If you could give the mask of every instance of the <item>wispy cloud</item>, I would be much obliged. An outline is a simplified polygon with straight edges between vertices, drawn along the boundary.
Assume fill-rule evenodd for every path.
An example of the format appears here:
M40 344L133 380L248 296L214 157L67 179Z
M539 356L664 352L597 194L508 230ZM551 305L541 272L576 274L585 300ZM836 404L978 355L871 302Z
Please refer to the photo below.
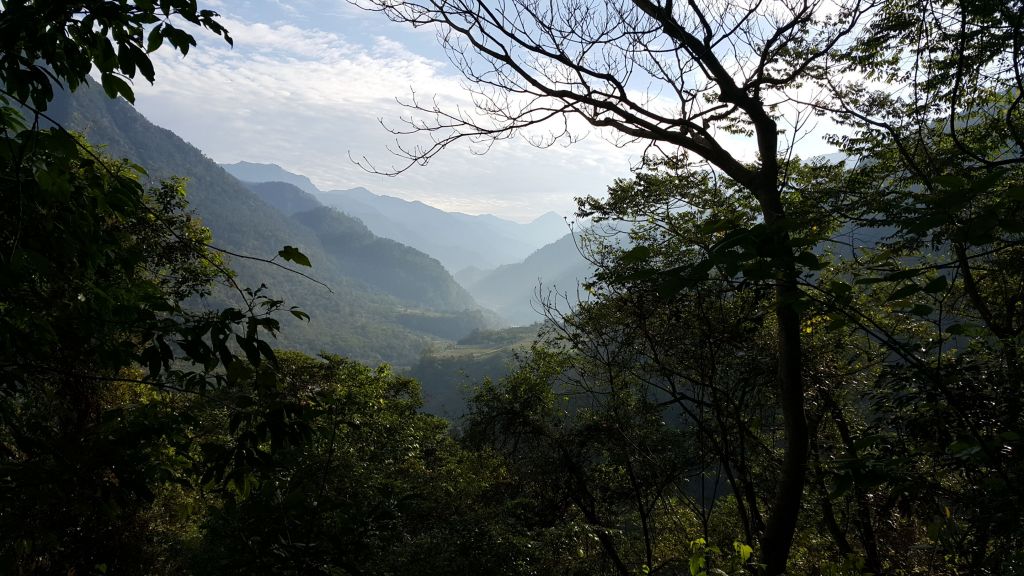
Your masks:
M631 155L594 137L567 149L556 147L542 151L516 140L498 143L486 156L475 156L467 145L455 145L424 167L415 168L394 179L367 174L348 158L368 156L384 167L396 160L385 151L396 142L380 125L381 120L392 125L409 112L395 101L414 92L455 105L471 104L458 76L450 75L445 61L415 53L402 43L382 35L344 34L288 23L265 23L227 17L224 22L236 41L233 50L214 38L203 38L184 60L168 50L156 53L157 79L155 86L137 86L139 109L155 122L173 130L218 161L274 162L310 177L323 189L363 186L381 192L469 212L491 212L522 219L550 210L569 213L573 196L601 192L615 177L627 175Z

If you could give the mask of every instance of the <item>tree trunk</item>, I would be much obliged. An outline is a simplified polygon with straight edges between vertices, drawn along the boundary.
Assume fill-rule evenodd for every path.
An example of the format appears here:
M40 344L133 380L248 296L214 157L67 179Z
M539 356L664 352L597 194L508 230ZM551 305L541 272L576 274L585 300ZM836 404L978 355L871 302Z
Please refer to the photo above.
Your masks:
M762 558L767 576L777 576L785 572L801 506L809 448L808 429L804 411L804 394L802 378L802 356L800 336L800 314L796 305L800 297L796 266L785 217L777 187L773 186L767 190L757 191L765 222L773 238L773 259L780 272L776 287L775 313L777 322L779 399L783 418L785 451L776 495L766 526L766 532L761 544Z

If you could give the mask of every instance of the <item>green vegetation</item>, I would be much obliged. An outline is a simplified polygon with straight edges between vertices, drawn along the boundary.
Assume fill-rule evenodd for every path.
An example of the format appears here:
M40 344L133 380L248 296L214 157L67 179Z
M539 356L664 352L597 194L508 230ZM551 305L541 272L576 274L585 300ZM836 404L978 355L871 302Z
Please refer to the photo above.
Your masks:
M505 377L512 371L520 355L528 350L540 331L540 323L531 326L493 330L478 330L461 339L454 345L427 349L418 361L406 374L419 382L423 391L424 409L429 413L446 417L458 424L466 412L473 387L484 381L496 381Z
M370 363L388 362L400 366L412 366L424 348L459 338L475 329L492 326L494 320L485 317L472 300L437 263L424 254L372 235L361 223L342 214L327 211L291 217L264 202L199 151L169 131L154 126L123 101L110 100L101 91L84 88L72 94L58 93L47 114L68 129L79 130L92 142L103 143L105 154L127 158L145 167L150 180L187 175L190 206L212 232L215 246L239 255L271 258L283 245L297 246L314 264L310 273L329 288L264 263L230 255L225 257L243 285L268 285L267 293L310 312L309 322L286 318L277 345L314 354L324 351L341 354ZM233 303L231 291L215 291L211 307Z
M806 3L770 15L727 4L722 12L636 0L611 13L571 4L549 13L514 1L483 11L388 1L379 8L398 21L447 21L453 35L444 37L469 78L488 78L492 87L558 100L593 123L690 151L653 158L603 196L579 198L579 214L595 222L585 241L596 272L587 287L590 299L561 315L556 309L509 376L478 385L456 436L444 419L424 414L417 381L337 355L274 351L278 332L366 358L409 358L409 347L461 335L460 345L427 354L422 363L473 360L485 366L525 343L534 328L487 332L481 310L459 310L465 298L434 260L370 233L359 221L319 206L288 219L175 138L93 90L55 95L51 80L78 87L94 65L108 96L132 98L126 79L155 77L148 54L165 41L184 55L195 42L179 21L228 37L214 15L185 0L159 2L5 2L0 5L0 477L0 571L12 574L570 574L947 575L1024 573L1024 363L1024 87L1021 82L1024 24L1018 5L893 3L842 8L838 21ZM806 162L779 152L774 90L814 83L827 96L812 109L848 125L850 136L834 138L851 163ZM674 84L686 106L675 120L645 109L622 90L594 91L586 79L623 85L632 67L594 73L619 48L652 79ZM761 155L756 164L736 161L708 129L755 134ZM720 47L745 44L756 65L741 82L734 80ZM86 119L105 151L60 128L39 128L54 117L70 127ZM496 112L499 138L544 109ZM424 281L417 294L372 295L365 287ZM403 265L374 272L349 246ZM841 81L852 76L902 86L901 92ZM336 292L311 290L308 263ZM310 332L309 310L327 319L328 330ZM567 67L582 84L546 76ZM481 61L505 72L495 75L470 68ZM459 59L472 46L483 60ZM538 60L523 68L522 50Z
M561 304L562 310L586 295L580 293L579 286L594 273L593 265L583 256L586 250L582 245L582 236L578 233L570 233L532 253L520 263L501 266L465 283L467 289L479 303L495 311L515 325L529 325L544 320L545 305Z

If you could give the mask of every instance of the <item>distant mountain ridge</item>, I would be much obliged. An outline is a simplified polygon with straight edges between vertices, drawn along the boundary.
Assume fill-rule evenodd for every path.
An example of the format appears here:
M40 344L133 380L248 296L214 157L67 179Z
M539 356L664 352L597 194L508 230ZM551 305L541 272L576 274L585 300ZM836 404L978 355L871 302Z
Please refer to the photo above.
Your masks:
M417 361L423 349L443 340L457 340L471 331L495 325L493 321L434 259L414 249L374 236L362 223L319 204L316 198L289 184L256 186L256 193L170 131L154 126L123 100L111 100L97 88L83 87L73 95L59 94L49 108L50 116L68 128L82 133L111 157L128 158L146 168L151 179L186 176L190 206L213 232L214 245L237 253L263 257L273 256L284 245L298 246L313 262L311 274L331 287L332 291L274 267L244 259L229 259L243 283L254 287L266 282L272 295L311 314L309 324L285 316L280 345L313 352L330 351L372 363L383 361L408 366ZM234 297L228 290L215 296L210 304L217 307Z
M416 248L439 260L450 272L455 273L472 266L482 269L492 269L503 264L519 262L535 250L563 236L569 229L563 218L552 212L542 215L530 223L522 224L490 215L473 215L444 211L419 201L410 201L390 196L376 194L362 187L345 190L319 191L306 177L289 172L277 165L240 162L221 166L244 182L288 182L313 195L323 204L334 207L361 220L373 233Z
M575 301L580 283L594 274L593 265L579 252L579 233L570 233L536 251L521 262L502 266L489 272L470 271L457 275L458 279L480 304L494 311L516 326L526 326L543 320L542 310L542 300L552 295L549 291L553 290L568 297L571 303Z
M290 184L309 194L314 195L320 192L308 177L289 172L275 164L264 164L242 161L232 164L221 164L221 167L240 180L249 183L282 182Z
M291 183L281 182L244 182L247 188L277 210L289 216L323 206L315 196L304 191Z

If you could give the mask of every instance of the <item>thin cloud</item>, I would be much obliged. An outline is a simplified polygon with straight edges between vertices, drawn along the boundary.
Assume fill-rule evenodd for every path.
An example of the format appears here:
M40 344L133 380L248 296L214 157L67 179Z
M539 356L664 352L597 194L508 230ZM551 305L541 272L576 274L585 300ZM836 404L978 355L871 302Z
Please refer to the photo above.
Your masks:
M184 60L167 49L154 54L158 76L155 86L136 85L139 109L156 123L171 129L219 162L250 161L275 163L310 177L323 190L364 186L376 192L425 201L439 207L475 213L489 212L525 220L550 210L570 214L573 196L602 193L615 177L628 175L629 166L639 160L640 148L623 151L595 136L566 149L557 145L544 151L517 140L497 143L486 156L474 155L468 144L455 144L424 167L417 167L396 178L382 178L365 172L348 159L370 157L380 166L388 167L397 160L386 152L396 139L381 127L380 119L393 126L410 113L394 100L408 97L413 90L424 98L436 97L446 105L472 106L458 76L449 73L446 61L413 52L403 43L384 35L353 36L287 23L250 22L233 16L222 20L236 41L233 50L215 38L203 37ZM583 134L589 127L573 124Z

